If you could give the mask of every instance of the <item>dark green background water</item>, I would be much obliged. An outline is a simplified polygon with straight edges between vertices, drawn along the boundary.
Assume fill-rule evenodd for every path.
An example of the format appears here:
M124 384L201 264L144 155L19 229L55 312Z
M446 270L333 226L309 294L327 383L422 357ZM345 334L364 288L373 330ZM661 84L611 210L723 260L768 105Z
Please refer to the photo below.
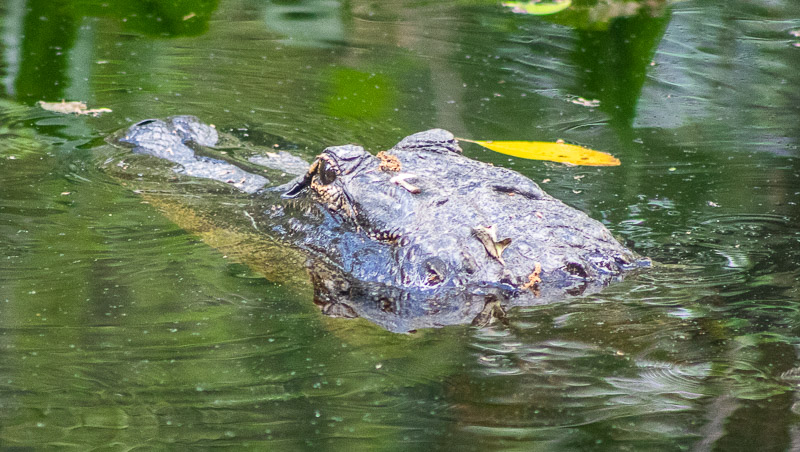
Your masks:
M795 0L604 3L576 0L573 9L545 18L513 14L492 1L221 1L3 0L0 11L0 448L107 450L233 447L260 450L432 450L800 450L800 159L800 3ZM397 336L363 320L328 319L313 305L308 285L263 276L170 222L153 206L98 168L105 135L143 118L192 113L256 146L272 147L271 135L296 145L296 153L308 159L327 145L357 142L376 152L412 132L439 126L471 139L565 140L613 153L623 161L620 167L599 169L511 159L465 144L468 156L521 170L555 196L601 220L634 249L664 264L595 295L510 312L510 323L477 330L466 325ZM35 107L36 101L64 98L114 110L98 118L57 115ZM600 103L584 107L579 98Z

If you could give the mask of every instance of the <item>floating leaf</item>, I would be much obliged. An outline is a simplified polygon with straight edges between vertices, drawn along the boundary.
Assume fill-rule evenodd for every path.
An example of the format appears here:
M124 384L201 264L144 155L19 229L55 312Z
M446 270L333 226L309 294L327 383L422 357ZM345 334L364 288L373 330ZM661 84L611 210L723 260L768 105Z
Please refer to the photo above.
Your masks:
M458 138L458 140L474 143L499 153L532 160L545 160L576 165L595 166L615 166L620 165L620 161L611 155L603 152L593 150L576 145L567 144L562 142L507 141L483 141Z
M548 15L556 13L568 8L571 4L571 0L561 0L563 1L549 2L531 2L533 1L525 2L520 1L504 2L501 4L506 7L512 8L512 12L521 14L542 15Z
M38 105L45 110L65 114L70 114L72 113L82 115L88 115L97 116L103 113L110 112L113 110L106 108L90 109L82 102L75 101L69 102L63 100L60 102L51 102L39 101Z

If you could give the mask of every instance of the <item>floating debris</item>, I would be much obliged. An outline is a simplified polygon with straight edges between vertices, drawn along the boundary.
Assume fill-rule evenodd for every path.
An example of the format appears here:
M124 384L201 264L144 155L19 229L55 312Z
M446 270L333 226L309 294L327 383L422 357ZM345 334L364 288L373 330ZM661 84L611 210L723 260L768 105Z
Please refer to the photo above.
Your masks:
M113 112L109 108L88 109L85 103L77 101L72 101L68 102L63 100L60 102L52 102L40 101L36 104L45 110L65 114L73 114L98 116L103 113Z
M488 254L499 261L505 267L505 263L502 257L503 251L510 245L512 240L508 238L498 241L497 236L497 225L493 225L489 227L479 226L472 229L473 233L484 246Z
M401 163L397 157L388 153L384 151L380 151L376 156L380 161L379 169L382 171L387 171L396 172L400 171L402 166Z
M401 173L391 178L389 182L399 185L408 191L413 194L418 194L421 192L420 188L416 187L405 180L415 178L418 176L410 173Z
M534 270L528 277L529 281L520 287L523 289L529 289L534 292L535 296L539 296L539 285L541 282L541 265L539 262L535 262Z
M593 150L581 146L564 143L562 139L554 142L516 141L495 141L473 140L462 138L456 140L474 143L496 152L521 158L540 160L546 160L574 165L601 166L620 166L620 160L607 153Z
M578 98L570 99L570 101L574 104L592 108L599 107L600 103L600 100L595 99L591 100L588 100L582 97L576 97Z
M528 1L515 1L503 2L502 5L506 7L511 8L511 12L519 14L542 15L548 15L556 13L568 8L571 4L571 0L557 0L554 2Z

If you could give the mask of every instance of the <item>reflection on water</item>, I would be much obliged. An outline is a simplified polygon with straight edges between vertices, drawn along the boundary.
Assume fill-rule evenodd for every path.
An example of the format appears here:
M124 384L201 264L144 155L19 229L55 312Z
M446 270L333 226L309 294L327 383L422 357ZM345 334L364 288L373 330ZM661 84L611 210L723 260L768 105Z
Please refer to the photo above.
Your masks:
M4 94L0 111L0 448L266 447L407 449L419 444L427 448L581 450L799 450L798 385L800 168L797 163L800 48L796 46L800 12L798 2L636 2L578 2L566 13L542 18L511 13L493 2L380 3L360 2L151 2L145 3L14 0L0 3L0 77ZM375 152L410 133L437 125L474 139L566 140L611 152L623 161L620 167L598 169L516 160L465 145L467 155L521 171L556 196L602 221L625 242L660 265L601 292L558 304L513 309L507 323L479 329L461 325L398 336L365 321L324 317L312 303L311 284L295 255L226 226L215 206L239 202L218 194L184 201L195 209L169 210L163 200L181 194L180 188L145 198L102 170L104 136L139 119L193 113L242 139L254 151L284 147L308 160L326 145L359 142ZM101 118L59 116L33 108L35 101L63 98L114 110Z

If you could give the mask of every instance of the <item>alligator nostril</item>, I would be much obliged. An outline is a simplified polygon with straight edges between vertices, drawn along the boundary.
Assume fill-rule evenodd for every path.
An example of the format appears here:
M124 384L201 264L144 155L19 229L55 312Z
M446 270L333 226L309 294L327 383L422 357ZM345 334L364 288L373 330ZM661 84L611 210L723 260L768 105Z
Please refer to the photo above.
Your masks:
M147 119L136 123L136 124L133 125L136 127L147 125L157 121L156 119Z

